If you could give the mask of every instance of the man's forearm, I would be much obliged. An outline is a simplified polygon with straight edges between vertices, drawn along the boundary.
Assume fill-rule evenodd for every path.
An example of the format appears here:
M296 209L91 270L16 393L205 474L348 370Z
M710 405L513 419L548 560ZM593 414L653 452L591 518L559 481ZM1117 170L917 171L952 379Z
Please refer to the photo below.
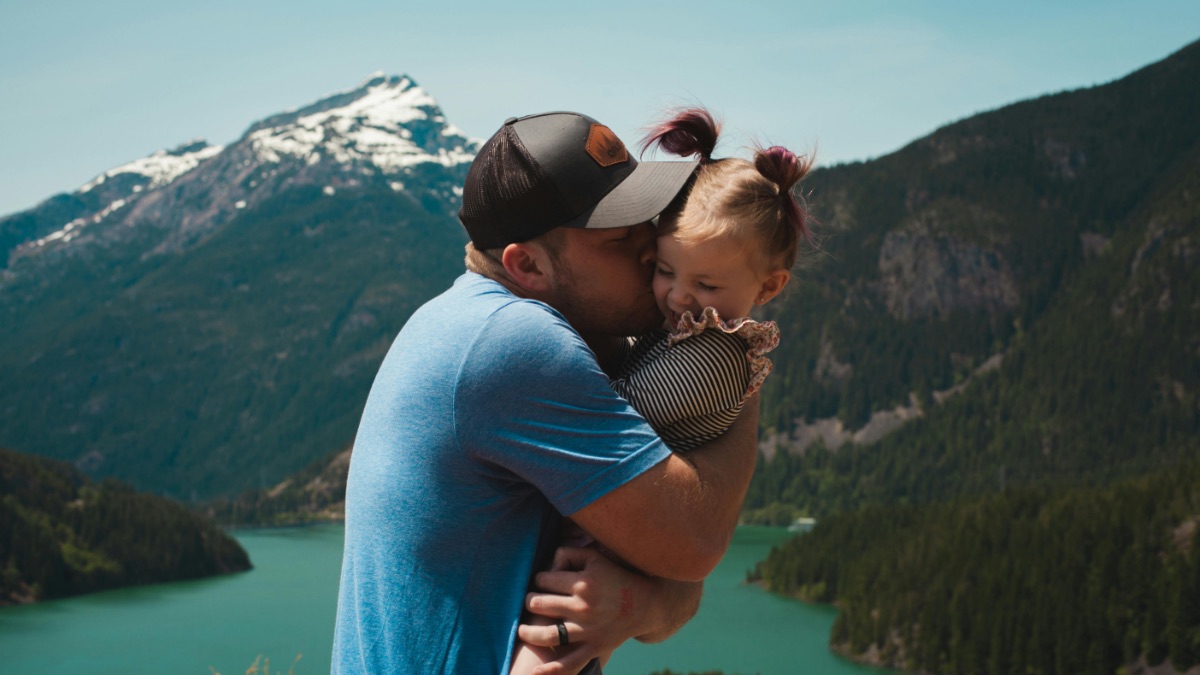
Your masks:
M653 602L657 616L651 621L652 629L648 632L635 637L639 642L654 643L663 641L672 636L695 615L699 608L704 582L682 582L658 578L653 580L656 587L656 598Z
M757 453L758 398L753 396L746 404L734 425L716 440L683 456L676 454L571 516L597 539L632 565L651 575L684 581L701 581L720 560L729 544L753 470Z
M690 452L686 457L695 469L702 492L700 496L704 509L709 511L708 517L712 519L711 524L720 528L725 534L722 546L722 553L728 546L734 530L739 520L742 507L754 469L758 452L758 440L759 400L756 394L747 403L733 426L724 434L713 441Z

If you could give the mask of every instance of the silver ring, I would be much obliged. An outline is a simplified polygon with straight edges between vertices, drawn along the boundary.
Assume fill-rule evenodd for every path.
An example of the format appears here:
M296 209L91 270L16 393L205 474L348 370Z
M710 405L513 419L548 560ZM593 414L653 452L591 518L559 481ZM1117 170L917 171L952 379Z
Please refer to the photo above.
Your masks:
M569 637L565 623L561 620L560 620L555 624L558 632L559 642L559 646L567 646L569 643Z

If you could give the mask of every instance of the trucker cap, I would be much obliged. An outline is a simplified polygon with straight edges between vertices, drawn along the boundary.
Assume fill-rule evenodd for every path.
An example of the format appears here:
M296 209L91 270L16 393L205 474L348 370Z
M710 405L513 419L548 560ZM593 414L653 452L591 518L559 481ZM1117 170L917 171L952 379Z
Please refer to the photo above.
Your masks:
M558 227L593 228L625 227L649 220L664 210L688 181L699 162L693 161L638 162L612 130L588 116L570 112L552 112L510 119L484 144L467 173L459 217L477 249L484 250L526 241Z

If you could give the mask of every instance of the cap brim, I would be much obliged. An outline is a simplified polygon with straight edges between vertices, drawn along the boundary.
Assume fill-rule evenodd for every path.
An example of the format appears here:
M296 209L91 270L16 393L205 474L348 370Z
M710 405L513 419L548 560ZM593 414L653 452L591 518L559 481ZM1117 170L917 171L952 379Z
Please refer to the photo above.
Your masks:
M694 161L639 162L634 171L595 206L562 226L595 229L626 227L645 222L661 213L677 195L694 172L700 162Z

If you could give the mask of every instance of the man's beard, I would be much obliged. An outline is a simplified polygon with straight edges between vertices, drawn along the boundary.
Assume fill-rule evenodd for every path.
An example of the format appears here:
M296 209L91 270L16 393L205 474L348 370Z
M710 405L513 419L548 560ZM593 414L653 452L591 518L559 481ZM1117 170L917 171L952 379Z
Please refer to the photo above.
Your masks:
M581 335L590 336L627 337L640 335L660 327L663 322L663 317L657 306L651 287L647 284L645 294L634 302L619 303L606 296L590 297L570 271L560 268L558 272L558 284L553 305Z

